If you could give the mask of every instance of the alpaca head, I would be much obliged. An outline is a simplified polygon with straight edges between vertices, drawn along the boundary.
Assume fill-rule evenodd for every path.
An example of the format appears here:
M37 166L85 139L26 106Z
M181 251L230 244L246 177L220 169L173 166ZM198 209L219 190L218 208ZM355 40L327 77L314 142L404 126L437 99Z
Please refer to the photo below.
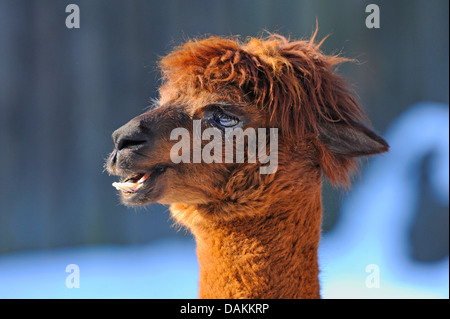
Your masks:
M308 183L319 184L322 171L333 184L348 185L350 172L356 167L355 157L385 152L388 148L387 143L363 124L365 116L344 80L335 73L336 65L349 60L338 56L329 56L322 53L313 38L309 41L292 41L280 36L274 35L264 39L252 38L244 42L238 40L213 37L201 40L189 41L162 59L160 65L163 80L157 105L149 111L135 118L114 132L113 137L115 148L107 162L107 172L122 177L122 183L118 183L123 203L130 205L141 205L153 202L168 204L225 206L230 205L248 205L249 200L256 202L274 180L281 184L281 179L296 181L299 186L307 188ZM261 162L250 163L194 162L192 153L187 162L174 163L170 154L178 140L170 137L174 129L180 128L194 136L194 122L200 124L202 130L211 128L223 136L228 128L278 128L278 170L272 174L260 174ZM227 209L215 210L217 218L224 218ZM192 152L194 147L192 140L189 144ZM203 139L202 146L210 142Z

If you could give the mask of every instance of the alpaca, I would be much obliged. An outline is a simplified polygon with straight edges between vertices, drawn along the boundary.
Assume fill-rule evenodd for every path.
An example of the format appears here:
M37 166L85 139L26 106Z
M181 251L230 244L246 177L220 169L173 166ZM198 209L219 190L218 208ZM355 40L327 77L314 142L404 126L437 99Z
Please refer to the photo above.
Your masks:
M347 84L336 72L336 65L351 60L338 56L324 54L320 49L322 42L315 43L316 31L310 40L292 41L280 35L271 35L265 38L250 38L244 41L234 38L212 37L188 41L161 59L162 83L156 105L147 112L136 117L113 133L114 150L109 156L106 166L109 173L121 177L121 182L114 183L124 204L133 206L157 202L170 205L171 215L176 223L189 229L195 238L200 271L199 298L320 298L319 271L317 253L321 229L321 195L322 173L335 185L349 187L351 173L357 166L356 157L381 153L388 150L388 143L363 124L368 121ZM203 128L212 128L221 134L229 127L278 128L278 169L272 174L260 174L261 163L187 162L173 163L170 158L171 149L177 141L170 138L173 128L183 128L191 133L194 120L199 120Z

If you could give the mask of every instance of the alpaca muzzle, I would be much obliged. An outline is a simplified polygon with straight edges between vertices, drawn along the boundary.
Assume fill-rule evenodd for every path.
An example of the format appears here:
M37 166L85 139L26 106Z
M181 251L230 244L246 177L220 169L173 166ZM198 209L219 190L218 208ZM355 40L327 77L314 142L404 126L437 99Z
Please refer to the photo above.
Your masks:
M130 121L115 131L112 135L114 146L117 151L120 151L128 149L137 150L142 148L149 144L150 139L151 135L150 130L142 125L138 117Z

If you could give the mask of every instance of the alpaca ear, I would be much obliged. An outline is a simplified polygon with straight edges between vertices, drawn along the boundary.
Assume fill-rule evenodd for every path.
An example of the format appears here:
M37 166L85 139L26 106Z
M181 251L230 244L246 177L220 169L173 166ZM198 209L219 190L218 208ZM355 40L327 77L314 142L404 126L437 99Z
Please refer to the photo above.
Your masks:
M365 126L359 123L353 122L347 123L342 121L340 122L327 122L319 124L319 138L326 148L331 152L339 156L348 157L354 157L365 156L382 153L388 151L389 146L385 140L381 137Z

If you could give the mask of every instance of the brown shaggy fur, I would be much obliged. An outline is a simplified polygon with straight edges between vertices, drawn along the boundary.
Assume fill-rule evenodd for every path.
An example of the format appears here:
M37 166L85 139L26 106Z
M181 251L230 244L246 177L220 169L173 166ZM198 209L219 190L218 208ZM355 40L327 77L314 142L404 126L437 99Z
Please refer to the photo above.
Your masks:
M315 43L315 33L310 41L293 41L278 35L272 35L267 38L251 38L244 42L231 38L214 37L186 42L160 61L163 78L158 107L134 119L115 133L116 150L111 154L107 169L110 173L123 176L138 172L154 171L156 166L163 172L152 176L152 185L142 194L123 196L124 203L133 205L157 202L168 204L176 222L188 228L196 238L200 270L199 297L204 298L320 298L319 273L317 258L321 220L321 192L322 170L333 184L349 185L351 171L356 168L355 157L387 152L387 143L360 122L365 121L365 116L344 80L335 73L335 66L349 59L324 54ZM223 163L171 163L169 156L170 149L176 141L169 140L170 130L177 127L184 127L192 133L192 120L203 118L207 107L216 103L231 105L231 112L244 121L244 127L265 128L275 127L279 129L278 168L275 174L261 175L259 171L260 163L227 164ZM139 143L139 152L132 148ZM130 147L124 147L126 138Z

